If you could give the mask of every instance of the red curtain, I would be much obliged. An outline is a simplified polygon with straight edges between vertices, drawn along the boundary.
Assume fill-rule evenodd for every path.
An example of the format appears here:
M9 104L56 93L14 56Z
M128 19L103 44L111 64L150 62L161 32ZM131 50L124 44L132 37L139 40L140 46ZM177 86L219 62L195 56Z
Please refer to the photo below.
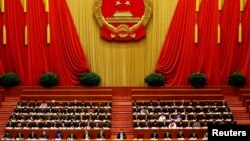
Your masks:
M250 35L249 31L250 19L250 5L248 1L242 18L243 30L243 42L240 46L238 42L238 28L240 21L240 16L239 1L229 0L224 1L224 4L221 13L218 10L218 0L202 0L200 7L200 10L197 15L197 21L199 28L199 44L194 44L194 26L196 18L195 13L195 0L184 0L179 2L171 24L156 67L155 71L163 74L167 81L166 86L179 86L188 85L188 75L194 72L202 72L206 74L208 79L208 85L227 85L228 76L235 71L241 71L250 81L250 54L248 49L250 45L249 41ZM217 44L217 29L219 22L221 29L221 44Z
M196 65L194 37L194 31L196 14L195 9L195 0L181 0L178 4L171 24L160 56L157 64L156 71L162 73L165 77L167 81L166 85L173 86L184 85L188 85L187 81L188 75L192 72L196 70Z
M239 50L238 35L238 29L240 21L240 8L239 1L237 0L227 0L225 1L224 2L223 9L221 12L220 18L221 28L221 43L220 48L221 56L220 61L221 59L221 70L220 74L221 78L221 83L225 85L226 83L227 85L228 77L232 72L237 71L238 56L237 55Z
M8 72L10 71L18 73L23 83L25 78L25 66L22 65L25 63L24 44L24 16L22 6L20 2L16 0L9 0L5 1L5 12L6 13L2 14L1 20L1 45L0 49L1 55L1 60L4 72ZM2 44L3 42L3 33L2 35L3 29L3 24L7 25L6 26L7 44L5 45Z
M245 74L248 81L248 84L250 84L250 1L248 0L244 11L242 17L243 36L243 41L241 45L240 45L238 57L239 58L237 64L238 62L238 66L237 69L241 71L244 75Z
M1 25L6 24L7 34L7 45L0 47L1 56L0 61L0 71L8 72L10 71L15 72L21 77L21 85L29 85L34 86L39 85L39 77L44 73L49 71L57 73L59 77L59 84L63 86L70 86L79 84L79 78L80 74L89 70L88 64L86 59L72 19L65 0L50 0L50 10L49 14L45 12L45 8L43 0L27 0L28 6L28 12L24 14L22 6L19 0L7 0L5 3L5 11L4 16L1 20ZM51 29L51 44L46 44L46 27L49 22ZM25 47L24 40L24 28L26 23L28 26L28 45Z
M84 72L89 71L89 69L87 61L84 55L80 41L67 5L66 0L50 0L50 20L52 31L52 43L50 47L51 55L50 53L51 62L50 67L51 69L56 71L62 79L61 79L60 83L65 86L75 85L79 83L79 76ZM56 59L55 57L56 54Z
M218 0L202 0L198 17L199 33L199 42L197 48L196 46L197 52L197 60L196 64L197 66L196 71L202 72L206 74L208 79L207 82L208 85L216 85L220 84L220 59L219 48L217 42L217 29L219 21L218 2Z

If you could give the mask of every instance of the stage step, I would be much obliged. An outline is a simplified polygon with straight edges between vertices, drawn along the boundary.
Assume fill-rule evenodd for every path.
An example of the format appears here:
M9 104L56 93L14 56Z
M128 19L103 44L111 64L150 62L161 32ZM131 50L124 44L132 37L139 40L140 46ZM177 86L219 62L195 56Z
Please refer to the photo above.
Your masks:
M116 138L118 133L122 128L125 133L126 133L127 137L127 139L132 139L134 138L133 127L133 121L132 108L131 95L127 95L125 96L121 94L122 95L116 95L112 97L112 110L111 133L111 138L114 139Z
M1 106L4 107L15 107L17 103L18 102L1 102Z
M114 101L113 103L112 101L112 106L131 106L132 104L132 102L130 101Z
M131 108L129 109L122 107L114 107L116 108L112 108L112 113L120 113L124 112L125 113L130 112L131 114L132 110Z
M0 121L7 120L9 119L11 113L5 114L7 113L1 113L0 116Z
M5 127L0 127L0 139L3 138L4 134Z
M1 127L6 125L8 121L0 121L0 127Z
M12 107L8 108L10 107L3 107L1 108L0 109L0 113L9 113L9 114L13 112L14 110L14 108Z
M127 119L125 120L129 119L132 120L131 113L127 114L112 114L111 116L113 121L114 120L124 120Z
M238 113L233 113L233 115L236 121L237 120L244 120L242 119L247 120L249 119L249 114L244 112L236 112Z
M245 112L246 110L246 108L242 106L238 107L230 107L230 110L233 112Z
M237 95L224 95L224 100L233 100L238 101L239 100L239 96Z
M238 107L243 106L243 102L241 101L237 101L239 100L235 101L227 101L227 104L231 107Z
M228 96L224 96L224 101L225 99L230 109L233 114L233 116L235 119L238 125L239 124L244 123L244 122L249 120L249 113L246 112L246 107L243 106L243 102L239 100L240 98L240 96L238 95L232 95Z
M4 99L4 101L9 102L16 102L20 101L20 97L12 97L6 96Z
M250 125L250 120L249 119L247 120L237 120L237 124L242 125Z

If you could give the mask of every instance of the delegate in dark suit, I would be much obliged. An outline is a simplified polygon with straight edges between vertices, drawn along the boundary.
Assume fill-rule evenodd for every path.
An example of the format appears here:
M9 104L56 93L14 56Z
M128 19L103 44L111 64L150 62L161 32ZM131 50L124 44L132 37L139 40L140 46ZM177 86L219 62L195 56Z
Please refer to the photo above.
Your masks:
M126 135L123 131L122 129L117 135L117 139L126 139Z
M29 136L28 138L31 139L36 139L37 137L37 136L33 131Z
M151 139L157 139L158 137L158 135L155 130L151 135Z
M99 139L105 139L105 133L104 135L103 130L101 130L97 137Z
M63 136L61 132L59 130L56 134L55 138L58 139L62 139L63 137Z
M179 131L178 135L177 133L177 138L184 138L184 133L183 135L182 131Z
M24 138L23 134L20 132L16 135L17 140L18 139Z
M163 137L165 139L171 139L172 137L170 133L168 132L166 132Z

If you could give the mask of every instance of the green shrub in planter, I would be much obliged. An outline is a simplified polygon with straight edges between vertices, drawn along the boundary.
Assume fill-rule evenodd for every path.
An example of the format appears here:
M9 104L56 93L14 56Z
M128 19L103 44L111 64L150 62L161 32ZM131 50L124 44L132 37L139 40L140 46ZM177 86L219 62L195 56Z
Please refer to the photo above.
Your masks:
M43 74L42 74L40 78L40 85L46 87L50 87L59 85L58 84L58 75L54 73L50 72L48 72Z
M245 77L242 73L238 72L232 72L234 73L230 74L228 81L228 85L238 87L243 87L244 86L246 82L246 78Z
M0 85L4 87L11 87L19 85L20 81L20 78L19 77L16 73L10 72L8 73L3 74L0 78Z
M193 73L189 76L188 80L191 85L195 88L197 88L202 87L206 85L206 75L202 73L196 72L198 73Z
M80 77L80 83L85 86L98 86L100 84L101 80L100 76L96 73L92 72L86 72L88 73L83 73Z
M152 73L148 75L147 75L144 80L145 80L146 83L150 86L164 86L165 82L165 79L162 74L158 73Z

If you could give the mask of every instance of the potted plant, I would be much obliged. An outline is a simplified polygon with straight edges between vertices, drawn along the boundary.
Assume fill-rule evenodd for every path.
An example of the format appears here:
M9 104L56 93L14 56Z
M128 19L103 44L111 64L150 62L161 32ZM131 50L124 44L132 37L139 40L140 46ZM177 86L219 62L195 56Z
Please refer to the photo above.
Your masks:
M236 87L243 87L245 85L246 81L246 80L245 76L241 73L237 71L238 72L232 72L234 73L230 74L228 81L228 85Z
M203 73L198 72L196 73L191 73L193 74L189 75L188 80L191 85L195 88L199 88L202 87L206 85L206 81L207 79L205 74Z
M19 85L20 81L20 78L19 77L16 73L10 72L8 73L3 74L0 78L0 85L4 87L11 87Z
M85 72L87 73L83 73L80 77L80 83L85 86L98 86L100 84L101 80L100 76L96 73L92 72Z
M164 76L160 73L152 73L148 75L147 75L144 80L145 80L145 81L148 85L149 86L164 86L165 82L165 80Z
M43 74L42 74L40 78L40 85L46 87L50 87L58 85L58 75L52 72L48 72Z

